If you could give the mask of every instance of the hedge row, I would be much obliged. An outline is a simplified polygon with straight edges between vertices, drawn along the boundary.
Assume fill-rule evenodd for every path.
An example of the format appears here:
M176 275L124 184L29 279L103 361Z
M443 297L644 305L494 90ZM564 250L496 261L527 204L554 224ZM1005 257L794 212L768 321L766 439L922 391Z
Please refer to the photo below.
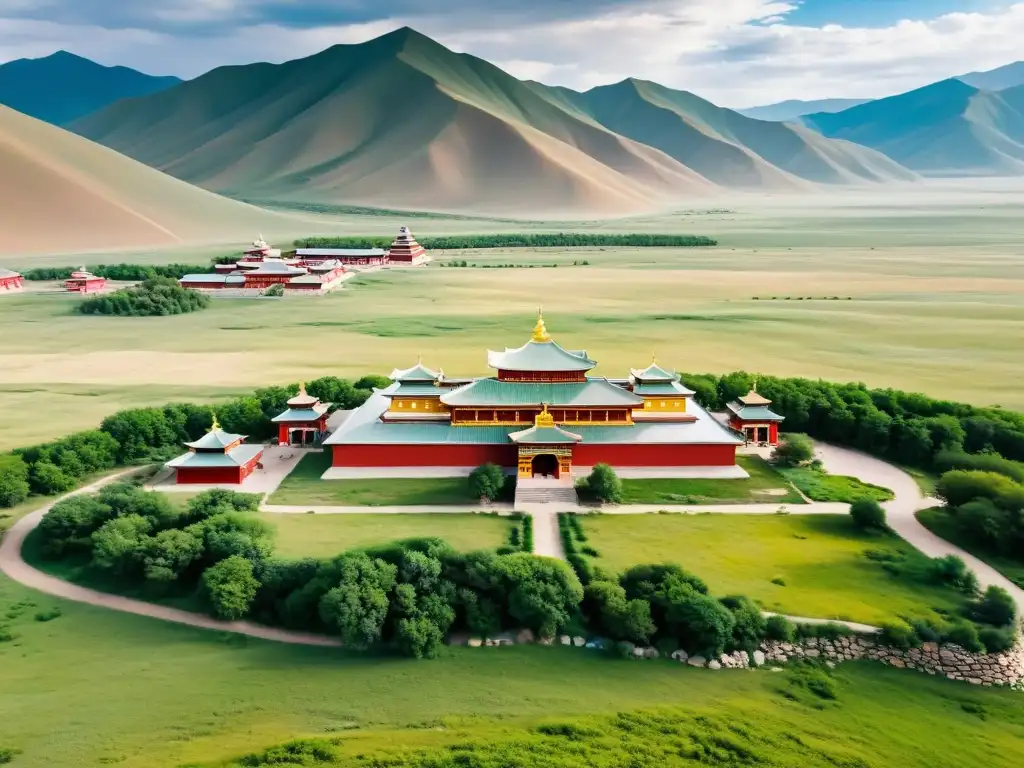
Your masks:
M710 237L690 235L641 234L595 234L569 233L547 234L522 233L518 234L472 235L441 237L426 237L418 240L427 250L453 250L499 248L552 247L708 247L718 245L717 241ZM392 239L384 237L331 236L302 238L294 241L295 248L347 248L358 249L391 247Z
M77 311L83 314L95 314L125 316L164 316L191 313L208 307L211 302L210 297L203 293L180 286L176 279L167 277L154 277L134 286L121 289L112 293L99 295L82 301L77 307Z
M110 280L139 282L159 277L179 279L186 275L208 271L209 265L168 264L170 265L146 265L122 263L114 265L98 265L87 267L87 270L96 275ZM65 280L81 267L44 267L27 270L23 275L27 281L44 281Z

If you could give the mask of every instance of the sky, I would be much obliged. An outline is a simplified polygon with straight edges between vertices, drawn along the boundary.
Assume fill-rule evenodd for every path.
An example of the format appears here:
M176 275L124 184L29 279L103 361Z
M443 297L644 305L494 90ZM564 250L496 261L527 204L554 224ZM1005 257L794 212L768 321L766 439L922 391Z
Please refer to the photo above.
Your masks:
M108 65L121 64L152 73L192 78L220 65L301 58L337 43L358 43L403 26L411 26L454 50L483 57L518 77L581 90L635 76L693 92L724 106L744 107L790 99L871 98L894 94L967 72L994 68L1024 57L1018 42L1024 38L1024 2L989 0L153 0L0 0L0 62L66 50Z

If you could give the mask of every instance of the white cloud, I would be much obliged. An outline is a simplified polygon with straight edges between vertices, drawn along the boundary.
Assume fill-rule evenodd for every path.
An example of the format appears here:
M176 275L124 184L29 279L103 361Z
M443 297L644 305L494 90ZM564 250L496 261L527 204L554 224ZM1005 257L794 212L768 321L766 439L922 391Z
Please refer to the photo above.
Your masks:
M742 106L792 98L888 95L969 71L999 66L1020 57L1019 41L1024 35L1024 1L987 13L952 13L931 20L904 21L885 28L803 27L786 22L797 2L777 0L646 0L642 2L598 4L589 17L570 16L532 21L526 13L503 18L500 24L482 14L455 14L447 3L445 14L425 12L363 23L300 27L269 23L214 26L201 37L128 27L116 29L4 17L4 10L29 4L28 0L0 0L0 59L45 55L61 47L108 64L120 63L154 73L193 76L220 64L283 60L309 55L338 42L360 42L407 23L450 47L491 60L517 76L582 89L634 76L693 91L722 105ZM169 3L175 22L193 21L202 14L223 19L246 0Z

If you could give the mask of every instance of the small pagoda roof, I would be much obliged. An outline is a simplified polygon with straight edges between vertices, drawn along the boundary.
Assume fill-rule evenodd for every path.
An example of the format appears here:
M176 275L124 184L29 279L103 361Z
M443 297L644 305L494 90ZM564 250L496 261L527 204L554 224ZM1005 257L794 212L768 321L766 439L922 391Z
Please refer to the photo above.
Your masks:
M449 390L439 387L433 382L420 382L416 381L408 382L398 382L394 389L388 388L388 396L393 397L439 397Z
M21 274L12 270L0 267L0 279L4 279L21 277Z
M306 390L305 383L300 382L298 393L287 401L287 405L291 408L305 408L314 406L320 402L319 398L308 394Z
M433 382L444 376L442 371L434 371L424 366L420 360L416 365L408 369L394 369L389 377L392 381L405 383L414 382Z
M632 376L635 380L643 382L670 382L679 381L681 377L677 372L665 369L657 364L656 360L652 360L652 363L647 368L642 370L636 369L631 369Z
M215 422L214 427L208 432L196 441L184 443L187 447L198 450L224 450L229 446L246 439L247 436L225 432L218 427Z
M739 400L729 404L726 408L742 421L749 422L779 422L784 421L784 417L774 412L768 407L764 405L745 405Z
M262 444L247 445L243 444L226 453L198 453L190 451L166 463L165 466L171 468L212 468L244 466L264 452L265 448Z
M257 268L251 271L247 274L254 275L279 275L283 276L290 275L302 275L307 274L307 270L302 267L291 266L283 260L271 259L266 259L258 264Z
M563 429L556 425L553 418L545 406L543 412L537 415L534 426L522 431L514 432L508 435L509 439L518 444L533 444L556 445L570 444L582 441L582 436Z
M756 385L748 394L740 397L736 400L745 406L768 406L773 402L759 394L756 390Z
M552 340L547 331L542 312L539 311L537 321L530 340L520 348L507 348L502 352L488 351L488 365L498 370L548 372L587 372L598 364L590 358L585 351L573 351L565 349Z
M490 378L483 378L442 395L441 402L450 406L539 406L546 402L554 407L635 407L644 403L642 398L603 379L595 378L582 382L553 383L541 382L511 382Z
M635 383L633 387L633 393L646 397L688 397L693 395L694 391L677 381L664 381L651 383L641 382Z
M291 407L281 414L270 420L275 423L318 422L329 410L330 404L318 403L309 407Z

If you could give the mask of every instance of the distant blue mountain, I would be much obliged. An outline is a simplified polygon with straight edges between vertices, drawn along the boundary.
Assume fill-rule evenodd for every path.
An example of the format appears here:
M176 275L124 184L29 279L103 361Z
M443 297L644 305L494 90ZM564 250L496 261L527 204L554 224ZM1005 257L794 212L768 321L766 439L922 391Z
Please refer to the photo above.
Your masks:
M734 110L745 116L761 120L777 122L792 121L797 121L804 115L812 113L834 113L871 101L868 99L834 98L811 101L790 100L767 105Z
M161 77L148 75L126 67L107 67L65 51L60 51L47 57L36 59L19 59L0 65L0 103L25 114L56 125L62 125L92 113L122 99L148 95L180 84L182 80L171 76Z

